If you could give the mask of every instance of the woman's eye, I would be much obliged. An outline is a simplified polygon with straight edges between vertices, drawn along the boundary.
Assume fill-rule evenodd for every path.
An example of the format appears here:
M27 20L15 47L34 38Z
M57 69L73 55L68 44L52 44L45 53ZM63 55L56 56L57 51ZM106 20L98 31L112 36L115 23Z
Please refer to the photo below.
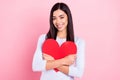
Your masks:
M53 17L53 21L54 20L57 18Z
M65 17L60 17L62 19Z

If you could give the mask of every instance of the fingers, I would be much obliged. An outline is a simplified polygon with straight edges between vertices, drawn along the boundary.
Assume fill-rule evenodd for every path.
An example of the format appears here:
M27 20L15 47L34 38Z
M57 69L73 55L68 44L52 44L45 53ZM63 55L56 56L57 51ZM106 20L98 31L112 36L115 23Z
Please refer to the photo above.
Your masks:
M70 55L67 56L70 56L73 60L74 58L74 60L78 57L74 54Z
M51 56L47 54L43 53L42 55L44 60L53 60L55 59Z
M71 59L69 59L71 62L72 65L74 63L76 59L76 55L74 54L70 55L69 54L69 58Z
M70 55L69 55L63 58L65 63L67 64L65 65L71 65L75 62L76 58L76 55L74 54Z
M44 53L41 55L46 56L51 56L49 55Z

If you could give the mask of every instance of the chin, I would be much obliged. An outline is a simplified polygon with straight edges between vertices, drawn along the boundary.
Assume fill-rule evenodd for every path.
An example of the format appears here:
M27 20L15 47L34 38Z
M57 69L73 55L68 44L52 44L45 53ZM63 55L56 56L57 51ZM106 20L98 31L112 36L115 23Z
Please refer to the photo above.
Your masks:
M60 30L58 29L59 32L62 32L64 30Z
M58 29L58 31L62 31L64 29L60 28L62 29Z

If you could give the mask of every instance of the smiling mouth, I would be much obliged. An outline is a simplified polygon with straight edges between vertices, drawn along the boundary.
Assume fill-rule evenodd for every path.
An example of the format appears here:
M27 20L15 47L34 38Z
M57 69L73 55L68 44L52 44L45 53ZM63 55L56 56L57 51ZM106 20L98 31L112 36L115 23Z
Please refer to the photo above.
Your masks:
M63 26L63 24L58 24L60 25L56 25L58 29L61 29Z

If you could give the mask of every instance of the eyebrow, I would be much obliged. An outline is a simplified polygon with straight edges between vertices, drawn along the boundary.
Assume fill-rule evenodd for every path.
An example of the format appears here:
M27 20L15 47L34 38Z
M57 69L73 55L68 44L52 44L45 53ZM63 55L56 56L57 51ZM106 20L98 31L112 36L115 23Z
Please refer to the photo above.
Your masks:
M59 17L64 16L64 14L60 14L62 15L59 15ZM55 17L57 16L52 16Z

